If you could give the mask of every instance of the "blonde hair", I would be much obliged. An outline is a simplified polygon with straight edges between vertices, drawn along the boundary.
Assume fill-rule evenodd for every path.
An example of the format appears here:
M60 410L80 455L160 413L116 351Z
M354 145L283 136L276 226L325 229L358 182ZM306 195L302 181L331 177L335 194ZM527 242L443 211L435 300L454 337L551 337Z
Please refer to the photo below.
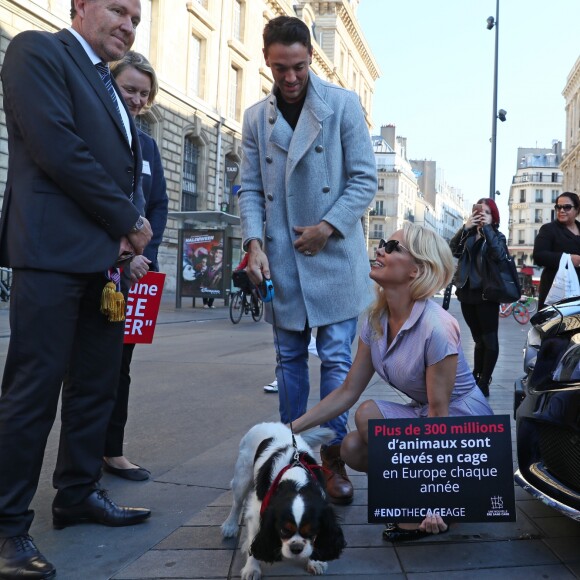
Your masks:
M422 300L433 296L436 292L449 284L454 273L455 267L451 251L447 242L436 232L410 222L405 222L402 229L403 233L403 244L409 251L419 269L419 273L411 282L409 286L412 301ZM381 320L388 311L387 300L382 288L378 286L376 291L377 297L369 312L369 321L374 332L380 337L383 333Z
M151 88L146 105L147 109L151 107L158 92L159 87L156 73L149 61L140 53L133 51L128 51L123 58L110 64L110 69L113 76L115 78L125 70L129 68L133 68L146 75L151 79Z

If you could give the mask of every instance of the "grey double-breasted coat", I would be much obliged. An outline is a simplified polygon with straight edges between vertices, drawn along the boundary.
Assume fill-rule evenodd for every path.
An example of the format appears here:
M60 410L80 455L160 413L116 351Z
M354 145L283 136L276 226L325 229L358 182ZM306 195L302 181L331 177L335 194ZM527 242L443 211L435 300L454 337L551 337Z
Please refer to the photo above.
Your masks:
M352 92L321 80L310 72L307 95L294 132L276 107L276 96L272 93L245 111L243 129L243 157L241 170L240 211L244 244L251 238L261 239L268 258L275 291L274 301L266 311L266 319L271 323L273 307L276 326L295 331L331 324L356 317L366 308L372 296L368 275L369 267L361 220L376 192L376 166L370 137L358 96ZM294 227L317 225L322 219L331 224L336 230L320 253L310 258L294 250L293 243L297 238Z

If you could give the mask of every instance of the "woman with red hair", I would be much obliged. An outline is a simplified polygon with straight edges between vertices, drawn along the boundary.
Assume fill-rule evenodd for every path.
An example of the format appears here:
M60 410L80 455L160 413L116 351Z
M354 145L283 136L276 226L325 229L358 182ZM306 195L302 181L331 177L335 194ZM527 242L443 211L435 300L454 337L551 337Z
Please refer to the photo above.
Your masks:
M480 389L485 396L489 396L489 388L499 353L498 326L499 303L485 300L482 294L485 283L485 273L483 267L484 257L488 257L497 262L506 258L508 254L505 236L499 231L500 216L497 206L492 198L482 198L475 204L471 215L449 243L454 256L459 259L454 283L457 288L456 294L460 302L463 316L470 329L475 346L474 350L473 373Z

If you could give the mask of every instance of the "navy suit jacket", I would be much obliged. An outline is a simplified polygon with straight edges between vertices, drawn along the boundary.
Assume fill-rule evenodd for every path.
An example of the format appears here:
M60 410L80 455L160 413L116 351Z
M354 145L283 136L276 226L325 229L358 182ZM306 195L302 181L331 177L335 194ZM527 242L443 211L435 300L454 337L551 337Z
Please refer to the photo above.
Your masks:
M16 268L30 268L69 273L93 273L105 270L113 265L118 255L120 238L129 232L139 217L139 211L129 199L135 184L140 184L141 154L135 124L131 121L133 151L129 145L122 123L105 86L82 46L67 29L56 33L29 31L18 34L8 45L1 73L4 92L4 108L9 137L9 168L0 224L0 264Z
M153 233L152 237L144 252L145 257L151 260L150 269L159 271L157 256L159 247L161 243L167 220L168 206L168 198L166 190L166 184L159 149L154 139L140 130L138 130L139 141L140 141L143 160L142 179L141 183L145 202L145 216L149 220Z

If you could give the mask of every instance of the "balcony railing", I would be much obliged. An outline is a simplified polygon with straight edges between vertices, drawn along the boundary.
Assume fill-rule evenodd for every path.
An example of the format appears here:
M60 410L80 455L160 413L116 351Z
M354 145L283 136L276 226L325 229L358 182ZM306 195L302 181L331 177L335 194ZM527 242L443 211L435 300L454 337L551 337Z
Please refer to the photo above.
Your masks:
M531 174L523 175L513 177L512 182L513 184L526 183L562 183L564 177L560 174L544 173L535 173Z
M382 239L384 236L384 232L382 231L372 231L374 232L369 232L369 239Z

